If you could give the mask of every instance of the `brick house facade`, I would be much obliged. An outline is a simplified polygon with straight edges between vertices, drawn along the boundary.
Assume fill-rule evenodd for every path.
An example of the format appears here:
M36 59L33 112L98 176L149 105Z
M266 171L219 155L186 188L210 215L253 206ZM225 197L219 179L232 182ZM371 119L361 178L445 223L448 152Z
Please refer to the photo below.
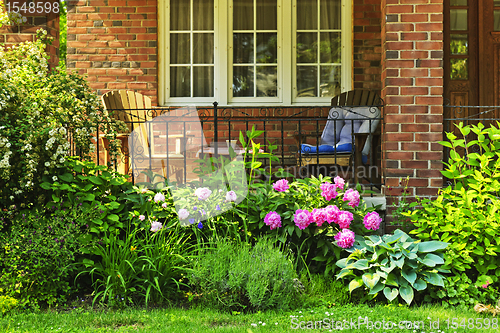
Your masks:
M443 154L442 148L437 142L443 139L443 0L352 0L352 89L379 90L385 103L384 115L385 123L382 146L382 166L386 186L396 190L385 191L387 196L396 196L401 192L400 180L409 176L410 195L435 195L444 182L441 175ZM129 89L150 96L155 104L158 100L159 58L158 42L159 36L157 0L69 0L68 25L67 68L87 76L91 86L100 94L117 89ZM14 40L11 36L3 34L6 41Z

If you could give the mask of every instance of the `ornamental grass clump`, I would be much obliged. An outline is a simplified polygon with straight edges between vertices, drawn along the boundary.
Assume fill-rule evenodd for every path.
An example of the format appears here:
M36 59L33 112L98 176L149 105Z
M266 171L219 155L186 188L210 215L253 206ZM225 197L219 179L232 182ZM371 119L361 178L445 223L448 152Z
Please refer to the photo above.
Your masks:
M120 126L105 112L97 96L90 88L85 80L77 74L69 74L59 69L50 70L45 49L50 40L46 31L38 30L36 41L20 43L10 48L0 49L0 203L7 205L22 198L35 194L36 187L43 175L56 174L70 154L70 149L77 149L81 155L90 158L93 152L98 131L108 137L112 154L117 152L118 142L113 138L113 134ZM70 139L74 147L70 147Z

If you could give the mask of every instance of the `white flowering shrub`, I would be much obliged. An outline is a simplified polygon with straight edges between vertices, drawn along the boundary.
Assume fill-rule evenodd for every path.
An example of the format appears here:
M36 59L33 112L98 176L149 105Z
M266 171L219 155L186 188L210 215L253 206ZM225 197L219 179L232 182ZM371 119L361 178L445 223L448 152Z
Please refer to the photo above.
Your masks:
M5 10L5 6L4 2L0 0L0 27L4 25L20 25L27 22L27 18L23 16L18 12L10 11L10 12Z
M70 152L70 142L82 157L91 157L95 144L97 132L106 135L111 143L111 150L116 151L117 143L114 137L119 125L105 112L99 99L92 91L83 77L57 69L49 71L45 45L50 41L46 31L38 30L36 42L21 43L5 50L0 49L0 203L8 204L32 194L43 175L59 174L56 169L62 167Z

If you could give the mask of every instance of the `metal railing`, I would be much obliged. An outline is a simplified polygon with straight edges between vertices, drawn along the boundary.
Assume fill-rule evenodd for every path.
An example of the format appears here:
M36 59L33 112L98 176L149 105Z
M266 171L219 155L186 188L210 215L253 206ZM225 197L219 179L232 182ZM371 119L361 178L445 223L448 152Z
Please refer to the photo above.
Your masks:
M340 118L338 109L332 113L329 106L313 107L302 106L286 107L221 107L215 102L212 107L175 107L134 110L107 110L111 112L120 112L126 115L125 123L132 135L119 137L123 142L121 161L114 162L104 157L108 155L100 138L96 150L98 164L111 163L119 171L125 170L135 182L140 179L142 170L163 169L163 173L169 175L173 172L178 180L185 181L192 176L192 170L188 170L189 165L204 156L212 157L229 156L230 148L226 145L233 140L239 141L241 131L246 141L246 132L253 128L264 132L253 141L264 146L264 152L271 152L279 159L270 163L269 159L261 158L262 167L276 171L279 167L298 178L321 174L332 176L340 176L353 183L356 178L366 189L379 190L384 183L380 167L380 141L371 149L367 160L355 155L357 151L355 134L357 121L367 121L370 129L376 120L382 128L384 123L381 114L365 116L352 107L343 107L342 111L350 116L350 121ZM324 128L328 121L332 123L334 131L338 136L341 125L349 124L352 147L352 152L339 153L336 149L328 154L319 152ZM307 144L315 148L315 152L310 152L301 144ZM328 164L322 166L321 162L326 155L330 157ZM339 160L348 158L349 162L345 165L340 165ZM364 161L354 170L356 159ZM369 108L371 110L380 110L383 106ZM163 156L161 164L155 158ZM372 140L371 133L366 140ZM101 137L97 132L97 139Z

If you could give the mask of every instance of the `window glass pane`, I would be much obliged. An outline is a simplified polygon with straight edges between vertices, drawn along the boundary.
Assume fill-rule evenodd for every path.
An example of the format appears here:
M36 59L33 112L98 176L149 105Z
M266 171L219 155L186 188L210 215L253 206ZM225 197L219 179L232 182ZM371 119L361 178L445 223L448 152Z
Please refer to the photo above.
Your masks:
M341 89L341 66L321 66L320 71L321 72L320 79L320 97L331 97L335 96L339 94Z
M318 97L317 86L317 66L297 66L297 97Z
M341 0L321 0L320 5L320 29L341 29Z
M170 67L170 97L191 97L190 90L190 67Z
M467 30L468 25L467 16L467 10L465 9L451 9L450 12L450 29L453 30Z
M500 0L494 0L493 3L494 1L494 6L500 6Z
M297 0L297 30L313 30L318 29L318 21L317 0Z
M450 75L452 80L467 80L468 78L468 59L450 59L450 65L451 71Z
M320 63L341 63L341 32L330 32L328 33L320 33Z
M198 64L214 64L214 37L212 33L193 33L193 63Z
M170 53L170 64L190 64L190 33L171 33L170 36L170 46L171 44Z
M257 24L257 30L277 30L277 0L256 0L256 8L257 18L256 16Z
M494 13L494 31L500 31L500 12L499 10L495 10Z
M170 30L190 30L190 2L183 0L170 0Z
M193 30L214 30L214 0L193 0ZM188 3L190 1L184 1Z
M456 55L464 55L468 54L468 35L466 34L450 34L450 50L451 54Z
M257 79L256 77L257 85L257 97L277 97L277 67L273 66L259 66L256 68L257 72Z
M194 79L193 86L193 97L214 97L214 66L194 66L193 69L193 75Z
M253 67L249 66L233 66L233 96L238 97L254 97L254 72Z
M317 33L297 33L297 63L317 63Z
M450 0L450 5L453 6L467 6L467 0Z
M257 52L257 63L277 63L277 33L257 33L257 44L256 48Z
M233 0L233 30L254 30L254 24L253 1L243 0Z
M234 33L233 36L233 63L254 63L254 46L253 44L254 34L250 33Z

